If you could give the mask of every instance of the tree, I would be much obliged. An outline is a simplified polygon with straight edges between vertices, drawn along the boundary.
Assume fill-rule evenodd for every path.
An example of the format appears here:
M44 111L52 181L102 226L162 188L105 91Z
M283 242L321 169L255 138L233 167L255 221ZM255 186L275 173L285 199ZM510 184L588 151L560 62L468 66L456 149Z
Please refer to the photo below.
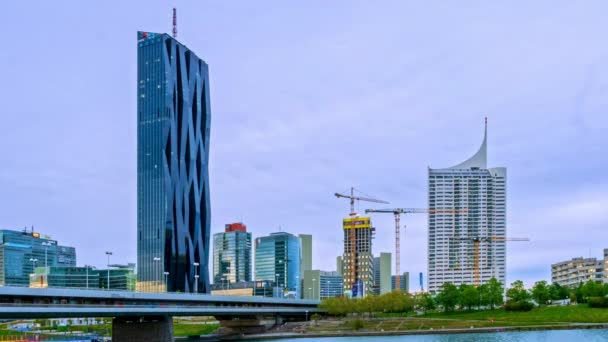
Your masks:
M603 297L605 294L603 285L593 280L590 280L582 286L582 295L586 300L590 297Z
M438 304L439 304L443 307L445 311L452 311L459 302L460 293L458 289L454 284L450 283L444 283L441 287L439 292L436 298Z
M550 299L553 300L561 300L569 298L570 294L570 292L568 288L560 285L559 283L552 283L549 287Z
M503 301L503 297L504 289L502 283L493 277L485 284L480 287L481 301L483 305L489 305L492 310L497 306L502 305Z
M462 308L466 307L470 312L473 305L479 304L480 299L478 290L475 286L466 284L461 284L459 290L460 293L459 298L459 304Z
M414 301L417 308L422 310L425 314L428 310L433 310L435 307L435 303L432 296L428 293L419 293L414 297Z
M517 302L526 302L530 299L530 295L528 291L526 290L522 281L520 280L516 280L516 281L512 283L510 288L507 290L506 295L509 300Z
M531 295L534 300L540 305L546 304L547 302L550 298L550 291L549 286L548 286L546 281L542 280L543 281L537 281L534 285L531 290Z

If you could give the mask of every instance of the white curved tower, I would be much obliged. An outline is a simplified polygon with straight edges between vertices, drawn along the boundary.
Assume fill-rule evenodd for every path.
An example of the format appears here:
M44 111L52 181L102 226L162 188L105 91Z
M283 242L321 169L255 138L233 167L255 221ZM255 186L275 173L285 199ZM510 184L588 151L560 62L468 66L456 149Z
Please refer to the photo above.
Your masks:
M459 164L448 168L428 170L429 193L428 202L430 211L428 221L428 288L431 293L436 293L443 283L450 282L456 285L463 284L482 284L494 277L504 284L506 267L506 189L506 167L487 168L487 118L486 120L484 138L479 150L470 158ZM461 212L451 213L433 213L432 209L455 210Z

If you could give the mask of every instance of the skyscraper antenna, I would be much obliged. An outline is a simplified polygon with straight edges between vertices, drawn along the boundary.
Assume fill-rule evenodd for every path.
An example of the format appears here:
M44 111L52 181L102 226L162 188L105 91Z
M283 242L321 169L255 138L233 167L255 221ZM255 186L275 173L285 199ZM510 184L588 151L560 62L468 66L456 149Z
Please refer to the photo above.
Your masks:
M176 8L173 8L173 28L172 30L173 38L176 38L177 36L177 19Z

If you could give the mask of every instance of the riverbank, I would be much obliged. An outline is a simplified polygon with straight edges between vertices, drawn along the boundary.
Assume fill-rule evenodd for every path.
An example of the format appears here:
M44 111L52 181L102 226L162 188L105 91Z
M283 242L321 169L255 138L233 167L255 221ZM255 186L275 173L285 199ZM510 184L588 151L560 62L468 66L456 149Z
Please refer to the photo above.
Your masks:
M354 316L343 318L331 318L314 322L290 322L274 328L263 334L236 337L246 340L255 340L310 337L386 336L436 334L489 333L490 332L586 329L608 329L608 309L589 308L585 305L573 305L571 306L545 306L526 312L506 311L502 309L473 311L439 312L434 312L423 315L411 315L407 316L390 314L380 314L373 318L365 316Z
M262 334L239 336L232 336L228 339L251 341L260 340L273 340L303 338L317 338L340 337L364 337L387 336L424 335L461 334L480 333L517 332L552 330L571 330L594 329L608 329L608 323L604 324L596 323L572 323L574 324L552 325L526 326L485 327L477 328L451 329L437 329L415 330L389 331L344 331L340 332L312 333L305 332L295 333L289 333L285 332L281 333L273 333L271 332ZM196 340L181 340L184 342ZM209 340L215 340L211 336ZM202 339L195 341L204 341Z

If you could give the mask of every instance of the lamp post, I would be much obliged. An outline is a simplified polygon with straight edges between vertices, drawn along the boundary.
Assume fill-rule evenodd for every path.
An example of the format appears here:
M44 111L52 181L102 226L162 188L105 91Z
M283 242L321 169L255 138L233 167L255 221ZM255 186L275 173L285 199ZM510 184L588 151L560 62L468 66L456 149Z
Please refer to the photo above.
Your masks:
M195 273L194 278L195 278L194 291L196 293L198 293L198 277L199 279L198 270L199 264L198 262L194 262L193 265L195 269Z
M105 254L106 254L108 259L107 266L108 267L107 272L107 289L110 289L110 257L113 253L110 251L106 251Z
M153 260L155 265L154 266L154 276L156 284L157 285L159 285L160 282L158 268L157 263L160 262L161 258L159 257L154 257Z
M276 273L275 276L275 286L277 294L277 298L278 296L278 281L279 273ZM274 297L275 297L274 293L273 296Z
M30 258L29 261L32 262L32 273L34 273L37 261L39 260L35 258Z
M329 292L329 286L330 282L328 279L326 282L327 286L326 287L326 298L329 298L330 297Z
M44 246L45 250L45 268L48 267L48 247L51 246L51 243L47 241L46 242L42 242L41 245Z
M165 279L165 292L168 292L168 287L167 289L168 282L168 278L169 272L165 271L163 272Z
M308 294L311 298L309 299L312 299L312 288L308 288L307 291L308 289Z

